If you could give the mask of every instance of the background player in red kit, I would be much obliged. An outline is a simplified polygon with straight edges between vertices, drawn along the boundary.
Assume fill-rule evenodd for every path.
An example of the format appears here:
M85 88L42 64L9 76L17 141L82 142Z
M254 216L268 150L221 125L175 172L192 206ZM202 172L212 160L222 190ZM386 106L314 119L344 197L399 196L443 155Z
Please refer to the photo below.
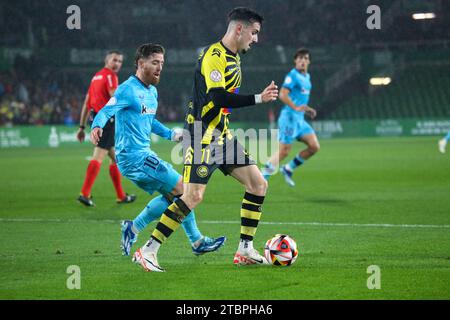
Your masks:
M77 135L77 139L82 143L86 137L84 131L89 113L93 119L98 111L105 106L113 95L118 85L118 74L123 62L123 55L117 51L109 51L105 58L105 66L99 71L93 77L81 111L80 122L80 126ZM110 175L116 192L118 203L128 203L132 202L136 199L136 195L129 195L124 192L122 188L120 174L115 161L114 138L115 129L114 118L111 118L109 122L104 127L102 136L98 144L94 149L93 156L88 166L84 183L78 200L86 206L95 206L92 200L91 191L92 187L97 176L104 158L108 155L111 160L109 168Z

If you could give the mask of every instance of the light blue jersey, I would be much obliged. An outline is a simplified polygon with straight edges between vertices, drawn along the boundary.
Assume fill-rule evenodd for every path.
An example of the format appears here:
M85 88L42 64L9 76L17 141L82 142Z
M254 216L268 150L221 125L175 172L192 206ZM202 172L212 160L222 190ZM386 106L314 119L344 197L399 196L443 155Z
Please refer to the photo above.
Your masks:
M115 148L117 156L126 155L130 153L148 151L151 145L150 136L153 133L170 140L171 136L171 130L159 122L155 117L158 106L158 95L155 86L147 86L135 76L133 75L118 87L114 95L109 101L104 108L99 111L94 120L91 127L104 127L110 117L115 116Z
M289 96L293 103L298 106L303 105L308 105L311 90L312 86L309 73L304 74L300 72L294 67L286 76L283 83L282 87L286 88L290 91ZM296 111L284 104L284 109L294 113L298 117L302 119L304 118L304 112Z
M285 144L291 144L294 139L299 139L303 136L309 134L314 134L314 130L312 128L305 120L303 111L297 111L285 104L278 119L279 133L279 141ZM312 86L309 73L304 74L300 72L294 67L285 77L282 87L289 90L289 96L295 105L299 106L304 105L308 105Z
M151 194L156 190L163 194L171 192L180 178L179 174L173 169L171 165L158 157L150 148L151 143L150 136L153 133L170 140L173 132L155 118L158 106L158 95L155 87L146 85L133 75L118 87L114 95L109 101L97 114L92 124L92 128L97 127L103 128L111 117L115 115L115 144L116 160L121 173L143 189Z

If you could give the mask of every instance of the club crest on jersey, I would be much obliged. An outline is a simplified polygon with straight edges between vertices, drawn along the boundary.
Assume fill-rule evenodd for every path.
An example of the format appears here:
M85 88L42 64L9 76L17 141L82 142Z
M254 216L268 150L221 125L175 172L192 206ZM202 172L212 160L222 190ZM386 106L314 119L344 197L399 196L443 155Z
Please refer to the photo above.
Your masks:
M141 114L155 114L156 112L156 110L154 109L152 109L148 107L143 103L141 105Z

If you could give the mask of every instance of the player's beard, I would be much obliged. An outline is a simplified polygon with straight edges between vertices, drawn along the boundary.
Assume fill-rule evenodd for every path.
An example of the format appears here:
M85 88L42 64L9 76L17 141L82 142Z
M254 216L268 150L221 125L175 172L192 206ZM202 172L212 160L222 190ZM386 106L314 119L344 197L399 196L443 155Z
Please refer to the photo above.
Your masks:
M159 84L160 78L161 77L157 77L153 75L151 75L151 79L150 83L153 85L155 85Z

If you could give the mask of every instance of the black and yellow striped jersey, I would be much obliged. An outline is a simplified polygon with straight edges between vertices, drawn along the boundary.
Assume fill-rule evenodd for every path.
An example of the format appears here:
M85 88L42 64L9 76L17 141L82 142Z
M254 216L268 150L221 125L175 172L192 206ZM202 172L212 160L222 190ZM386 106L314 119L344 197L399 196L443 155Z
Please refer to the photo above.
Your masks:
M193 88L192 98L188 106L187 114L185 120L185 127L194 135L194 122L201 121L202 125L202 145L207 145L218 139L217 143L222 144L226 135L231 140L231 134L228 129L228 116L231 110L225 106L215 106L208 94L211 90L222 88L231 93L238 93L241 83L240 57L229 50L220 41L205 48L200 55L195 72L195 76ZM213 135L214 130L220 131L220 136Z

